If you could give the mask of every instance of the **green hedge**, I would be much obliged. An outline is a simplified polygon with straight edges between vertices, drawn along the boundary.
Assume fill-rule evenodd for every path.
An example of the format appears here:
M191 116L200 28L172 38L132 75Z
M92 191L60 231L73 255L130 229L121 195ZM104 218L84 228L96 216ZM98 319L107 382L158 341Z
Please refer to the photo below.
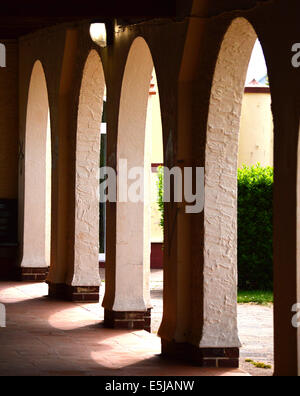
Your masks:
M273 223L272 219L273 203L273 168L269 167L264 168L259 165L251 167L244 167L238 170L238 268L239 290L273 290ZM158 203L161 214L161 219L160 223L163 229L164 223L163 182L163 168L159 168L157 181L158 195Z
M239 290L272 290L273 286L273 222L272 218L273 210L273 168L269 167L264 168L259 165L251 167L244 167L238 170L238 268Z

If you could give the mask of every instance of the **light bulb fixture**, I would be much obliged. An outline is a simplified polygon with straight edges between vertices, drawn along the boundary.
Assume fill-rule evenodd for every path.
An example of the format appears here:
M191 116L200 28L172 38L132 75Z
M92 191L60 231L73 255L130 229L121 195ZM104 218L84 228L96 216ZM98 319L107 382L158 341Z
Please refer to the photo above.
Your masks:
M104 23L92 23L90 26L90 35L92 40L98 45L103 48L107 47L107 35L106 24Z

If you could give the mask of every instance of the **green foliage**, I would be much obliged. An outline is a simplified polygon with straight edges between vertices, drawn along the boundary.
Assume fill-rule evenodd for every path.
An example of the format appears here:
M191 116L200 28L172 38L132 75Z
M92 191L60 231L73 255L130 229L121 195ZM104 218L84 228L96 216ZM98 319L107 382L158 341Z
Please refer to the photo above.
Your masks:
M269 88L270 86L269 78L267 75L266 80L266 84Z
M265 305L272 304L274 299L273 296L273 292L269 291L245 291L239 290L238 295L238 303L241 304L247 304L252 303L250 304Z
M260 362L256 362L251 359L246 359L245 362L249 363L256 367L257 368L268 369L272 369L272 366L271 365L267 365L264 363Z
M258 165L251 167L244 167L238 170L238 265L239 289L244 291L255 290L273 290L273 167L261 167L259 163ZM159 167L157 179L158 197L158 204L161 215L160 226L164 228L164 180L163 167ZM272 302L272 298L271 294L267 296L254 295L245 296L244 301L260 303Z
M160 213L161 213L160 225L164 230L164 168L161 166L160 165L157 169L157 179L158 197L158 205Z
M264 168L259 165L251 167L245 167L238 170L238 265L239 289L246 290L273 290L273 224L273 168L269 167Z

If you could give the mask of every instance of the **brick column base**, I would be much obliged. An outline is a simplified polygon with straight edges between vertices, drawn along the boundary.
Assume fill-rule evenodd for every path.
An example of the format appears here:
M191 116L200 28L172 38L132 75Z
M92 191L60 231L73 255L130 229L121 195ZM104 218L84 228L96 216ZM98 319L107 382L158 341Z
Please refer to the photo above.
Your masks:
M105 309L105 315L104 326L110 328L118 329L139 330L143 330L147 331L151 334L151 308L144 312L118 312L112 311Z
M17 276L18 280L22 281L33 282L45 282L47 278L49 272L49 268L48 267L42 268L26 268L22 267L18 269L18 274Z
M60 284L48 283L49 289L48 296L51 298L69 301L76 302L82 302L99 303L99 299L100 287L95 286L72 286L64 284Z
M239 368L239 348L197 348L196 346L186 343L175 343L174 341L170 342L162 339L162 357L167 358L182 360L196 365L201 367L232 368Z

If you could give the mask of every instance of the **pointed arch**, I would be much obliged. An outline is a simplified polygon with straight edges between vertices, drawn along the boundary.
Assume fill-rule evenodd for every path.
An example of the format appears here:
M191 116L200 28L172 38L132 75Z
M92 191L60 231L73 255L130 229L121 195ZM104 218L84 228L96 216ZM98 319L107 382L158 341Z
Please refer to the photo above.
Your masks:
M240 346L237 327L237 177L238 145L240 120L246 75L252 52L257 36L251 24L245 18L237 18L232 22L225 35L221 46L215 69L210 100L207 129L205 168L204 253L204 315L205 319L201 343L201 347L231 346L236 347Z
M77 127L76 150L76 179L75 202L75 238L74 267L69 273L68 278L68 283L72 286L100 286L99 265L99 177L100 155L100 135L103 107L103 100L105 92L105 80L103 68L101 60L97 52L93 49L89 54L84 67L79 100Z
M151 128L148 128L147 116L149 108L149 91L154 64L150 49L144 38L138 36L131 45L124 70L121 91L118 126L117 151L117 174L122 176L118 178L117 191L118 198L116 214L116 253L115 268L107 267L107 289L103 304L105 308L105 319L107 326L120 326L120 318L128 322L128 326L144 326L143 328L150 331L150 311L151 307L150 290L151 206L151 157L149 147L149 139L151 143ZM143 169L143 185L141 195L145 198L134 203L128 197L128 187L123 188L120 184L121 179L126 182L129 172L134 168ZM132 184L131 179L128 184L129 189Z
M51 139L48 94L46 79L42 63L38 60L34 64L31 76L28 97L26 121L25 148L25 168L24 207L23 258L21 265L23 273L27 271L23 268L39 269L45 273L50 264L50 219L51 183Z
M146 214L149 209L149 203L117 202L117 213L116 280L118 291L114 306L114 311L145 311L151 307L150 294L150 241L149 218ZM146 42L142 37L138 37L134 41L130 49L123 78L120 106L117 150L118 168L118 175L121 170L120 165L122 160L126 160L128 170L137 167L151 168L151 163L145 164L146 121L151 77L154 66L150 50ZM126 296L131 289L130 303ZM124 282L124 277L130 273L131 277L127 276L128 282ZM145 179L149 176L145 171L144 175ZM120 185L118 185L118 196L120 193ZM146 197L146 189L143 196Z

